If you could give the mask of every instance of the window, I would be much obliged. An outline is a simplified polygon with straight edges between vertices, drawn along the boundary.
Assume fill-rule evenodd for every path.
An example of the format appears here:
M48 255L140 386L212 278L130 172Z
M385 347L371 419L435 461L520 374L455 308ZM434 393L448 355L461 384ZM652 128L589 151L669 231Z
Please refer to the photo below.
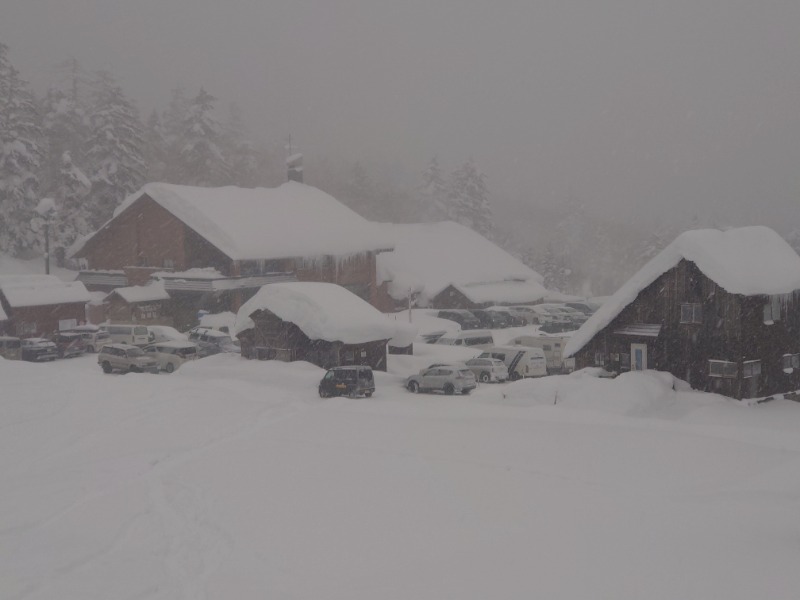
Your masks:
M702 323L702 304L698 303L685 303L681 305L681 316L680 323Z
M711 377L734 378L738 375L738 364L734 362L718 360L709 360L709 374ZM758 361L760 366L760 361Z
M743 378L750 378L761 374L761 360L753 360L751 361L745 361L743 364Z
M169 269L174 269L175 264L173 259L165 258L163 261L163 267Z
M24 322L19 324L17 328L18 335L32 335L36 333L37 329L35 322Z
M770 296L765 303L763 310L763 319L764 323L770 325L781 319L781 296Z
M800 368L800 354L785 354L782 358L782 367L784 372L791 373L795 369Z
M595 366L604 366L604 356L602 352L595 352L594 362Z

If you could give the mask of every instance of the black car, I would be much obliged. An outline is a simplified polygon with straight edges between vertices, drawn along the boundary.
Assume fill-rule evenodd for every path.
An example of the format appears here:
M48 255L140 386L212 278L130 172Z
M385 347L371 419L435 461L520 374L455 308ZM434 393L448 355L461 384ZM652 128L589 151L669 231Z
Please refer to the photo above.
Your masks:
M21 340L21 360L33 362L53 361L59 357L58 349L55 343L49 340L42 338L29 338Z
M480 322L482 328L495 329L504 328L510 326L510 319L504 318L502 313L495 311L480 309L476 309L470 311Z
M353 366L343 366L330 368L319 383L319 395L323 398L335 396L347 396L351 397L360 396L371 397L375 390L375 384L372 370L369 366L355 365Z
M482 326L479 320L469 311L465 309L450 309L446 310L440 310L436 316L453 321L461 325L462 330L473 329L480 329Z
M56 344L58 353L60 358L67 358L79 356L85 353L87 348L86 344L83 339L82 334L77 332L61 332L53 337L52 341Z

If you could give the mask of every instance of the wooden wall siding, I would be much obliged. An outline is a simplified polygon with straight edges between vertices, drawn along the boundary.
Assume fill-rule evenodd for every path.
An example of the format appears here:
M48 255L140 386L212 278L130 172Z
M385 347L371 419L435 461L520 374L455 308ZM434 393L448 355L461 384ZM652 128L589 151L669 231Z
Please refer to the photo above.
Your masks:
M283 321L269 311L261 310L250 316L256 326L239 334L238 338L241 344L242 356L249 359L267 358L261 355L266 351L269 358L287 361L305 360L324 368L352 364L370 365L373 369L386 371L387 340L378 340L360 344L350 345L339 342L330 342L319 340L310 340L295 324Z
M173 319L168 308L169 301L162 300L137 303L128 303L116 295L113 295L107 304L106 315L110 323L136 323L146 325L164 325L173 326ZM156 308L155 312L149 309Z
M49 336L59 330L59 321L73 319L79 324L86 322L85 303L68 303L54 305L27 307L18 307L7 313L9 320L8 332L13 335L21 337L32 337ZM26 323L36 323L35 333L25 332L22 326Z
M306 281L334 283L346 287L374 306L379 307L383 304L377 281L376 268L376 255L373 251L359 254L340 259L333 257L324 257L314 260L306 260L299 258L294 260L294 268L298 281Z
M225 276L239 276L238 269L235 262L193 230L184 226L183 249L182 248L183 258L181 262L176 261L175 269L179 271L194 268L204 268L211 267L216 269Z
M477 305L466 297L465 295L451 285L449 285L432 299L430 304L432 308L443 309L468 309L477 308L481 305Z

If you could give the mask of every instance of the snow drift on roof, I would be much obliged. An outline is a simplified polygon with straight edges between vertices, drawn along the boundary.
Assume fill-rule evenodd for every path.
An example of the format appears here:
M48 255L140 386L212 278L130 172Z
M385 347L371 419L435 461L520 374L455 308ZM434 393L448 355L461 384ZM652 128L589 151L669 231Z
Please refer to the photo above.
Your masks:
M126 303L148 302L164 300L170 299L170 295L166 292L163 281L158 281L144 286L133 286L117 288L110 292L107 297L115 294L119 295Z
M523 304L542 300L549 293L538 281L508 281L466 284L455 284L454 287L473 303L500 302L514 304Z
M541 285L542 277L520 261L473 230L453 222L419 224L381 225L386 235L395 241L395 252L378 255L379 276L385 281L391 281L388 292L396 299L407 298L409 288L431 298L451 284L463 284L498 282L509 280L527 281L534 285Z
M174 215L233 260L287 258L331 255L344 256L372 250L391 249L392 245L380 229L321 190L295 182L288 182L276 188L259 188L251 189L235 187L207 188L155 183L149 183L125 200L114 212L115 218L145 194Z
M800 257L774 230L761 226L753 226L722 231L711 229L687 231L680 235L633 276L614 294L607 299L601 307L573 336L565 348L564 357L572 356L613 320L645 288L684 259L694 263L703 274L729 293L747 296L784 294L800 289Z
M38 306L67 303L88 303L91 297L82 282L65 282L52 275L6 275L0 277L0 290L11 307Z
M332 283L298 282L268 284L262 287L257 294L242 306L238 313L234 331L235 335L254 326L250 316L259 310L268 310L284 321L294 323L312 340L338 341L348 344L354 344L380 340L388 340L403 333L410 326L392 320L365 301L345 288Z

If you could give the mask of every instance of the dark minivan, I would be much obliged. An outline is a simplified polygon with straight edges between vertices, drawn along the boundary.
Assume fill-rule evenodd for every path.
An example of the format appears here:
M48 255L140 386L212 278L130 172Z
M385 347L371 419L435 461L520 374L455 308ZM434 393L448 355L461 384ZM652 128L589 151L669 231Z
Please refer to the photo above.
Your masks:
M372 369L368 366L355 365L353 366L346 366L334 367L328 370L319 385L319 395L323 398L345 395L351 397L360 396L371 397L375 390L374 379Z

